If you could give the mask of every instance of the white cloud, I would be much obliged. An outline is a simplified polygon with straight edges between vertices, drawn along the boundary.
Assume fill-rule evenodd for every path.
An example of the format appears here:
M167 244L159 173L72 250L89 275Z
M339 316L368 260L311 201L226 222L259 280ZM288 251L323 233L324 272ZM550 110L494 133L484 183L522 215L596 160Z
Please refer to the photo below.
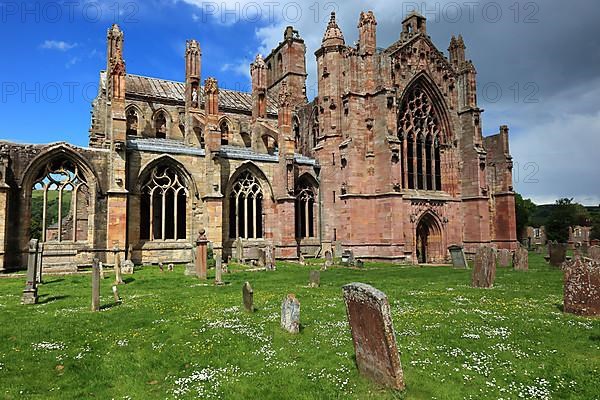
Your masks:
M63 41L50 40L46 40L39 46L43 49L54 50L62 51L65 52L77 47L77 43L70 43Z

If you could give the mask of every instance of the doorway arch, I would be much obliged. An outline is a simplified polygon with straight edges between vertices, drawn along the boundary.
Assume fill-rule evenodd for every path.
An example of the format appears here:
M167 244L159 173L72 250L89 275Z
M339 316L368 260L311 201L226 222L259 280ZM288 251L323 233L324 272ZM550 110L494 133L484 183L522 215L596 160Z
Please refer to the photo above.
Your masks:
M415 238L415 253L417 262L422 264L438 262L442 262L445 257L441 225L439 223L437 218L431 213L427 211L419 220L416 227Z

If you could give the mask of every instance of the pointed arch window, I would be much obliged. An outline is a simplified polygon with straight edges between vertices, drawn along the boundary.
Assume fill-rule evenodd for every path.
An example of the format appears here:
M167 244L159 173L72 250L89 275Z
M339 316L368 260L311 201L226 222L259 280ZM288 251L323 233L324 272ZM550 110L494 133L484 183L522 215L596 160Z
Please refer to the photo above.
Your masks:
M399 115L398 125L399 129L398 134L401 141L406 137L406 144L403 148L402 152L406 159L406 168L402 172L404 181L408 189L431 190L441 190L442 186L440 144L441 126L432 101L421 87L416 86L409 90L403 101Z
M293 122L293 127L294 137L295 147L296 151L299 151L301 144L300 129L300 125L299 121L297 117L294 117Z
M156 138L165 139L167 136L167 120L165 115L163 112L159 112L155 118L155 122Z
M188 194L188 190L178 173L171 166L161 165L153 168L142 187L140 210L140 236L142 240L177 240L186 239L187 235L186 224L187 220L186 215Z
M229 236L233 239L240 237L244 239L258 239L263 237L263 194L260 184L254 175L247 170L241 174L233 185L229 197Z
M316 229L315 216L316 215L315 210L316 204L315 200L316 196L314 187L306 182L302 182L297 186L296 191L295 210L296 208L296 238L301 239L310 238L314 238Z
M227 145L229 144L230 130L229 125L226 120L222 121L220 125L221 137L221 145Z
M313 112L313 115L311 123L311 149L317 146L317 143L319 135L319 123L318 110L316 107Z
M138 134L138 125L139 121L137 113L135 109L131 108L127 111L126 116L126 134L129 136L137 136Z
M78 242L87 241L88 233L90 198L88 185L77 165L68 159L57 159L47 163L41 171L32 189L32 205L31 236L39 239L43 242L49 241L66 242L64 241Z

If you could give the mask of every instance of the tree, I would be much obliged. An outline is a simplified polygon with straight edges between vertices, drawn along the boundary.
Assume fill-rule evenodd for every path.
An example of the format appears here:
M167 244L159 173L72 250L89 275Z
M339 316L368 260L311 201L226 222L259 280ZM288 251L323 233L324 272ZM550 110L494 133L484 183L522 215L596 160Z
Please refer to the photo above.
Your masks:
M600 240L600 214L595 214L592 218L592 229L590 235L590 239L593 240Z
M549 240L565 243L569 241L569 228L575 226L580 225L584 226L590 224L589 212L581 204L573 203L573 199L564 198L558 200L550 213L546 227L546 231L548 239Z
M525 230L527 226L531 225L531 216L535 213L537 206L529 199L524 199L520 194L516 194L515 199L516 225L518 238L520 241L524 239L526 234Z

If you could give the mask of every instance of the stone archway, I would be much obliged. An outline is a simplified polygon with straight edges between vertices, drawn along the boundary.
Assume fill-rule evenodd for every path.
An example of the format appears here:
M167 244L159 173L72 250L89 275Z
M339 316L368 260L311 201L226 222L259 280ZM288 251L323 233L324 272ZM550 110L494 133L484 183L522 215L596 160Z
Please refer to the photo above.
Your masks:
M417 225L415 235L415 253L417 262L422 264L440 262L444 260L445 255L443 243L442 232L440 225L434 215L430 213L425 213L420 219Z

